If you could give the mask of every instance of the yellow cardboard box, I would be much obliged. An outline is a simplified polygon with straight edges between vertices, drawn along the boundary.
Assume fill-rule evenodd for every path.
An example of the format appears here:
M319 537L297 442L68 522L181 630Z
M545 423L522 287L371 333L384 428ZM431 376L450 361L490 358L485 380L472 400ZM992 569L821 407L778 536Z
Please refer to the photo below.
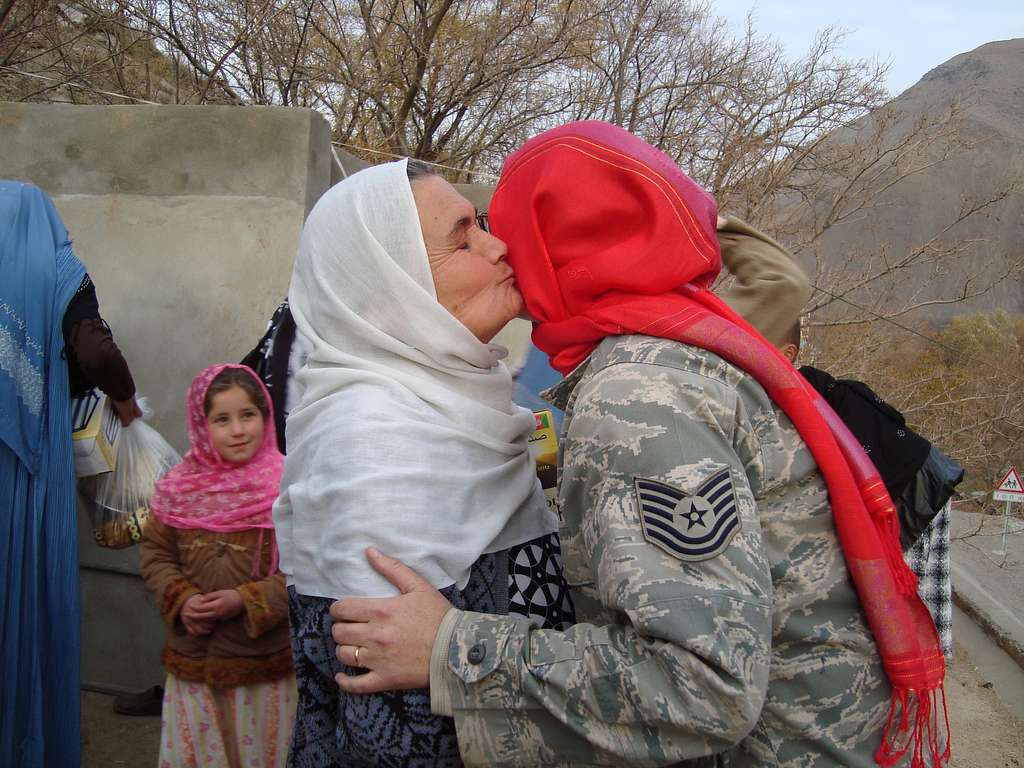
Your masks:
M537 464L537 472L546 496L548 507L560 515L557 503L557 457L558 447L557 434L552 412L546 409L534 412L535 422L535 429L528 440L529 448Z
M76 471L77 476L82 477L100 474L112 471L116 463L116 444L121 432L120 420L109 399L95 390L91 390L83 396L72 400L72 438Z

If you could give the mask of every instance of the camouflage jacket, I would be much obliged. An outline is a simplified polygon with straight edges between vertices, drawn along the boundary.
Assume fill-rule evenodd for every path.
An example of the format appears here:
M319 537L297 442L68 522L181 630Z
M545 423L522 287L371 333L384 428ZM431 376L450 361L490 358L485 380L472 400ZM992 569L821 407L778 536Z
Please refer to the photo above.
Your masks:
M463 759L469 765L666 765L718 753L717 764L732 766L871 766L888 712L890 689L849 577L832 522L826 487L810 453L792 425L751 377L709 352L648 336L606 338L592 356L550 394L566 411L559 480L565 576L574 589L579 624L564 632L531 628L526 620L450 610L438 634L431 663L431 694L435 712L454 715Z

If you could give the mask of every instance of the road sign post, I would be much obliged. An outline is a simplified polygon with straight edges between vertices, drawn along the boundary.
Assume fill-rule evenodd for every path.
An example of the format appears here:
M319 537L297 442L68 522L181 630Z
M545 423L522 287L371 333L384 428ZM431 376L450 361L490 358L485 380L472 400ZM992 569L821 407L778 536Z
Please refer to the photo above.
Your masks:
M999 556L1006 556L1006 539L1011 509L1011 504L1024 502L1024 483L1015 467L1011 467L993 494L993 501L1005 501L1004 524L1000 548L992 553Z

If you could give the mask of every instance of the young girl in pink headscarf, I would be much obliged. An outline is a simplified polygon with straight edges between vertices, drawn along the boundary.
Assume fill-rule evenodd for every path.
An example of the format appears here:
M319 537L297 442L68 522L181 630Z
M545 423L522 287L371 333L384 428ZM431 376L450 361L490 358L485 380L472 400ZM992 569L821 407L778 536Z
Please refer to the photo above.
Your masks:
M161 661L167 671L159 767L216 766L271 768L285 765L292 731L297 698L288 631L286 586L278 567L271 509L277 494L284 459L277 449L269 394L247 366L219 365L205 369L192 381L187 400L190 449L184 460L159 481L150 505L153 516L140 547L142 574L169 629Z

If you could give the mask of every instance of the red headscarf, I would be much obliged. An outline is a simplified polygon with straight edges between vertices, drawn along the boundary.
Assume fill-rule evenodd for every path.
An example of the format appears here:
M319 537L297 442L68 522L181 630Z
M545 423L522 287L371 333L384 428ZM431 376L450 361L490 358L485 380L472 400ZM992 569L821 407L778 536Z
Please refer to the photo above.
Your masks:
M944 659L932 618L916 593L916 579L901 557L895 508L867 454L834 412L772 345L708 289L722 266L715 235L717 211L714 199L684 174L666 155L620 128L600 122L577 122L540 134L507 159L489 209L493 231L509 245L509 259L534 323L533 342L550 356L553 367L566 374L586 359L606 335L641 334L675 340L714 352L754 377L795 425L814 456L828 486L835 524L848 567L894 692L890 720L875 758L879 766L892 766L912 747L915 768L929 752L937 766L949 760L949 743L940 755L938 707L945 671Z

